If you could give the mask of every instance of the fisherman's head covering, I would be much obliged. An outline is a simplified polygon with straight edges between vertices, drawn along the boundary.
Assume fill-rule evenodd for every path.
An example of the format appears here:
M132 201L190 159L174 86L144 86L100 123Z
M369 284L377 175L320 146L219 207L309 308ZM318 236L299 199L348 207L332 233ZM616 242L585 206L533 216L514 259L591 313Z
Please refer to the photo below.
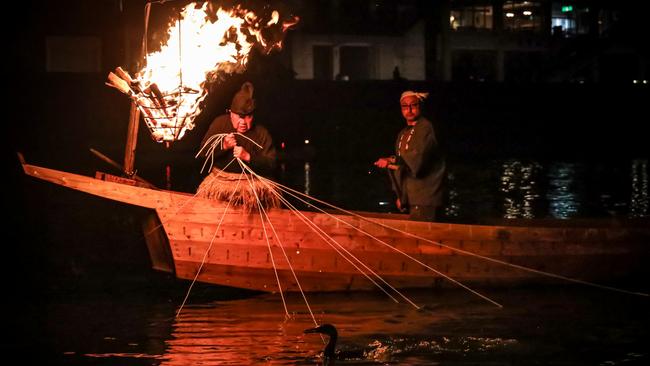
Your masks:
M255 108L255 101L253 98L253 92L254 88L251 82L245 82L241 87L239 91L235 94L232 100L230 110L235 113L242 115L249 114L253 112Z
M417 97L419 101L422 101L428 97L429 93L427 92L417 92L409 90L407 91L405 91L401 94L400 101L409 96L413 96Z

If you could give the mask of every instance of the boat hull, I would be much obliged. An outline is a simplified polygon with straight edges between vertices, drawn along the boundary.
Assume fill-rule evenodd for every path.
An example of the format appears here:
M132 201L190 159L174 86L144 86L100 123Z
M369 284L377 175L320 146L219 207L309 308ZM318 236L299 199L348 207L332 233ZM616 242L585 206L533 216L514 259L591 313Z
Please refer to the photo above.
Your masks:
M508 286L536 283L563 283L566 278L605 283L609 283L647 275L646 264L649 256L650 230L647 225L630 225L541 227L493 225L472 225L407 221L402 215L364 215L352 212L340 214L272 209L263 213L231 207L225 202L200 198L184 193L140 187L24 164L26 174L90 194L152 209L157 214L145 227L147 243L154 269L175 273L178 278L261 291L333 291L370 290L377 287L422 288L457 285Z

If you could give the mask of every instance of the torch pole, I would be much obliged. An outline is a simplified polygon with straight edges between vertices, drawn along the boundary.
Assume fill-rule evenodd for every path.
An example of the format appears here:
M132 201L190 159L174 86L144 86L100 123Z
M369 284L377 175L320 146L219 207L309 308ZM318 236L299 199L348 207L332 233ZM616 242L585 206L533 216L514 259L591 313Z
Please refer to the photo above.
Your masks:
M128 128L126 141L124 161L123 167L125 175L130 178L135 175L134 165L139 123L140 115L140 111L137 106L136 102L132 99L131 105Z

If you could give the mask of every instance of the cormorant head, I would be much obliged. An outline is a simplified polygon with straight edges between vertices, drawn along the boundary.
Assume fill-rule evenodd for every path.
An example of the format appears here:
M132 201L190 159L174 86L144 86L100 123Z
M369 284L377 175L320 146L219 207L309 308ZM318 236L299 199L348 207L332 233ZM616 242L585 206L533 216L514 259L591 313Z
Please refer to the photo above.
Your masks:
M333 325L329 324L323 324L315 328L304 329L304 334L313 333L318 333L327 335L331 337L337 337L337 331L335 327Z
M329 339L328 343L323 351L323 365L327 365L329 366L334 365L335 359L335 349L337 341L338 334L336 329L333 325L329 324L323 324L315 328L304 329L304 334L313 333L318 333L328 335Z

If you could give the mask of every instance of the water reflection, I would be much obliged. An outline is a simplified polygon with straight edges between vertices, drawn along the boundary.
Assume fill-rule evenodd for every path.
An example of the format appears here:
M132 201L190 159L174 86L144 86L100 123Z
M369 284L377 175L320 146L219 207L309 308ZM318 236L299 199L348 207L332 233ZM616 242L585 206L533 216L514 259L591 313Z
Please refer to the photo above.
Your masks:
M557 162L549 165L548 170L548 190L546 196L549 203L549 213L553 218L566 219L576 215L580 208L580 202L575 191L576 179L576 165L572 163L567 163Z
M455 218L459 217L461 208L458 199L459 194L456 183L455 174L450 170L447 175L447 202L444 213L446 217L451 218Z
M491 364L513 365L530 363L587 365L618 364L631 358L637 361L648 360L647 341L649 329L646 300L579 288L557 289L540 291L533 289L490 290L489 294L504 304L504 308L498 308L479 300L462 290L433 290L409 291L408 295L420 306L418 310L404 303L396 304L380 293L332 294L310 294L308 298L318 323L331 323L337 327L339 335L336 356L337 364L373 365L387 363L405 365L442 364L446 365ZM180 317L173 318L177 308L168 302L164 313L146 311L162 307L140 306L126 313L119 311L116 317L105 318L101 325L87 325L93 332L84 337L66 337L65 356L66 365L106 364L133 365L253 365L260 364L293 365L318 365L325 341L313 334L303 334L303 330L315 326L299 294L286 297L292 317L285 321L282 301L277 293L238 300L200 300L184 307ZM75 327L86 327L87 318L55 323L59 334L79 334ZM112 298L104 304L107 309L113 309L118 299ZM87 306L89 311L103 308L94 303ZM69 313L78 314L79 305ZM109 341L103 339L107 334L114 338Z
M521 218L535 218L534 207L535 202L540 197L538 184L539 174L541 169L541 165L535 162L524 162L517 160L511 160L501 163L502 171L500 179L500 192L503 193L503 217L508 219Z
M446 202L443 219L455 222L471 222L475 220L499 218L515 219L520 218L554 218L561 219L611 217L648 217L649 198L648 161L639 159L631 161L626 159L605 162L565 161L554 161L542 162L517 159L480 161L455 161L449 166ZM313 176L309 186L315 196L347 208L365 211L396 212L394 205L394 194L390 189L390 184L384 173L369 174L365 165L348 164L324 170L322 165L316 166L312 164L310 169L300 165L300 178ZM354 172L363 171L363 176Z
M632 161L631 168L631 196L630 201L629 216L634 218L637 217L647 217L649 213L648 209L649 203L648 163L648 160L637 159Z
M301 298L291 295L287 298L288 307L294 310L291 319L284 320L282 304L277 294L242 300L217 302L186 307L178 319L174 321L171 339L166 342L166 349L161 365L250 365L264 363L283 365L312 365L318 362L325 341L315 334L303 334L303 329L314 327L314 322L306 311ZM315 309L321 309L316 315L318 323L332 323L338 328L340 338L336 358L341 361L352 361L356 364L375 364L379 362L396 362L407 365L421 364L435 355L470 355L507 349L517 344L517 340L473 334L433 335L428 332L432 323L454 322L454 310L445 306L435 305L436 309L426 307L419 311L405 304L396 304L377 294L318 294L309 296L310 305ZM466 303L453 293L450 298L451 303L458 301L470 312L487 311L491 314L498 311L482 304ZM418 295L419 301L434 303L432 297L428 295Z
M311 179L310 172L311 168L309 162L305 162L304 165L304 192L306 195L310 195L311 185Z

